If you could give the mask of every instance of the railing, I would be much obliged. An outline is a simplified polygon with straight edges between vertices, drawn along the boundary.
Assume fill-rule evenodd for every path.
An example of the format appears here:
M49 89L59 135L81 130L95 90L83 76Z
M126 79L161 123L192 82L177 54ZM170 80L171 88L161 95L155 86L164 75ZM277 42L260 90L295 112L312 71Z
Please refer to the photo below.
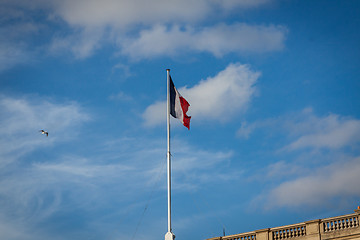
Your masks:
M319 239L334 239L335 234L337 238L342 237L347 237L343 239L352 239L348 236L355 236L354 240L355 239L360 239L360 228L359 224L360 212L360 208L354 211L356 213L330 218L313 220L297 224L289 225L280 227L270 228L260 230L256 231L238 234L212 238L207 240L291 240L301 240L314 239L314 236L319 236ZM350 231L343 231L345 230L352 230Z
M346 229L357 227L359 226L359 222L358 215L356 214L350 214L352 215L347 215L335 218L333 218L323 219L322 221L324 232L329 232Z
M278 240L292 238L296 237L305 236L306 234L306 227L305 223L301 223L303 224L298 224L290 226L286 226L285 228L275 228L271 229L273 237L274 240Z
M240 234L232 235L222 237L221 239L226 240L256 240L256 233L254 232L247 232L249 233L244 233Z

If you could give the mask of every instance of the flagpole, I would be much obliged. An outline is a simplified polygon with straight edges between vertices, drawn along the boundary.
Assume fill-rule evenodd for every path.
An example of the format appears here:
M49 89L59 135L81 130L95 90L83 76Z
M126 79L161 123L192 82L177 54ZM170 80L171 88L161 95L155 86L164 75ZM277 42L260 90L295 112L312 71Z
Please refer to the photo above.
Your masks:
M165 235L165 240L172 240L176 237L175 236L172 232L171 221L171 163L170 142L170 69L166 69L167 73L167 176L168 196L168 231Z

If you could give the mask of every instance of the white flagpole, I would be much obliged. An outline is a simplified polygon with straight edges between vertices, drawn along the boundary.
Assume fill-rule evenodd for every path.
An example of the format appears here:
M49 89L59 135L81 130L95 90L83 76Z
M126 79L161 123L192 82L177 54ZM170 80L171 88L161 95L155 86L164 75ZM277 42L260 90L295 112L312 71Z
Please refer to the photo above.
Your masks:
M167 69L167 120L167 175L168 195L168 231L165 236L165 240L172 240L176 237L175 236L172 232L171 221L171 163L170 142L170 69Z

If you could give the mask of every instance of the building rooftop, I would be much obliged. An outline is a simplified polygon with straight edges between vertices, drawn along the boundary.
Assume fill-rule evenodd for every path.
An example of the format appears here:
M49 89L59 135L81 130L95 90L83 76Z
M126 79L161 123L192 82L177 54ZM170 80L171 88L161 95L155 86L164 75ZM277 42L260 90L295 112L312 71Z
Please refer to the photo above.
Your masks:
M360 205L352 214L322 219L318 219L295 224L272 228L270 228L232 235L211 238L206 240L360 240L360 229L359 225Z

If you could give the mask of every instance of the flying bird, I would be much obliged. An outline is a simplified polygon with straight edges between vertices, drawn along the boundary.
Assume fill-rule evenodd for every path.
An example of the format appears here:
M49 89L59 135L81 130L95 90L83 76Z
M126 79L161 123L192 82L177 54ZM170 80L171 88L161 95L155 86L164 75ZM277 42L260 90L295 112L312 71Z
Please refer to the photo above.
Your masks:
M43 130L38 131L40 132L48 137L48 132Z

